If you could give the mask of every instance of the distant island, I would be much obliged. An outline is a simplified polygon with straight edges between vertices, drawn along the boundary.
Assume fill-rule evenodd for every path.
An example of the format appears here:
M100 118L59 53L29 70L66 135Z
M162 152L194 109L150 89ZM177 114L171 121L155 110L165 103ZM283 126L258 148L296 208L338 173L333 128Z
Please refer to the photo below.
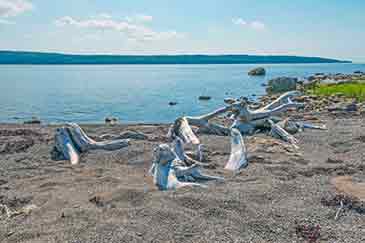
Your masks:
M77 65L88 64L93 65L116 64L294 64L317 63L351 63L351 61L338 60L334 59L315 57L292 56L260 55L79 55L54 53L32 52L10 51L0 51L0 64L22 64L45 65Z

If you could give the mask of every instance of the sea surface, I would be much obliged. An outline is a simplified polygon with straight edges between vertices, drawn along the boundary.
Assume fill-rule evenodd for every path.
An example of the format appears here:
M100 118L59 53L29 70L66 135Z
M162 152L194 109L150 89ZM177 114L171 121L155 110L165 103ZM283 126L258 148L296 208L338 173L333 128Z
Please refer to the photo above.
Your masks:
M48 123L61 123L70 121L84 123L103 123L106 116L118 117L122 123L165 123L172 122L180 115L197 115L211 111L224 105L223 99L227 97L237 97L246 96L254 99L266 93L262 84L275 77L284 76L303 78L318 72L329 73L351 73L358 70L365 71L365 64L287 64L259 65L266 68L268 74L264 77L250 77L246 73L257 65L234 64L236 65L88 65L62 66L0 65L0 122L21 122L35 116ZM198 101L200 95L213 97L208 101ZM177 106L169 106L169 102L177 102Z

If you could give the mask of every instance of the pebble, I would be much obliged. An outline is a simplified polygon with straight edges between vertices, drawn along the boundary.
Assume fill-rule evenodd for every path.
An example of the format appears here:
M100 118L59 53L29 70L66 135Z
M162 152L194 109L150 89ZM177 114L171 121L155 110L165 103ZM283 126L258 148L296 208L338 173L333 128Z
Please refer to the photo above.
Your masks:
M178 104L177 102L169 102L169 106L174 106Z
M211 100L211 96L199 96L199 100Z

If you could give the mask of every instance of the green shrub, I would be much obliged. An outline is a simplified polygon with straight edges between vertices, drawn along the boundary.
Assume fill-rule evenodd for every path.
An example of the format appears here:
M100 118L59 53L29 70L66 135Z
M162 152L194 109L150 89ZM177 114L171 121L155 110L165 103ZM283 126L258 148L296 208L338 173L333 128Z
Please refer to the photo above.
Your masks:
M340 94L344 96L349 98L353 98L359 101L365 101L365 82L347 82L349 83L333 84L319 84L312 88L308 90L308 92L315 95L324 96L328 96Z

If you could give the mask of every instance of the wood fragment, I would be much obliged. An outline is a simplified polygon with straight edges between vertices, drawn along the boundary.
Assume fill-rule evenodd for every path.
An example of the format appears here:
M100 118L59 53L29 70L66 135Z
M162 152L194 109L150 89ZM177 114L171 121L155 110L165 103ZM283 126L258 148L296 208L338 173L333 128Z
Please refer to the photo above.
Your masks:
M344 206L344 204L342 200L340 202L340 206L336 213L335 218L333 218L337 221L342 210L343 210Z
M79 164L80 158L80 153L74 145L74 144L67 129L64 127L56 129L55 140L55 146L57 150L61 153L64 158L65 159L70 161L72 165L76 165Z
M160 190L174 190L183 187L190 187L194 186L203 187L207 187L204 185L194 181L201 180L221 180L222 178L218 177L205 175L201 173L198 164L194 164L190 166L186 166L184 162L179 159L176 154L169 145L165 144L160 144L154 151L154 160L150 172L153 175L154 183Z
M248 164L247 155L247 151L244 142L243 138L239 130L233 128L231 132L231 152L229 160L225 167L226 170L234 171L238 171L238 170L247 166Z

